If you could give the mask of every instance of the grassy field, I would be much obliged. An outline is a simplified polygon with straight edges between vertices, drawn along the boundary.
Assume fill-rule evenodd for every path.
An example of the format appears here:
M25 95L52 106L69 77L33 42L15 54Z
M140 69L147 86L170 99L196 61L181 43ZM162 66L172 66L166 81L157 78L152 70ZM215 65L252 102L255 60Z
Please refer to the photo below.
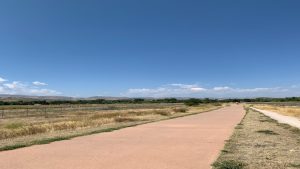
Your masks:
M67 116L80 114L87 113L93 113L99 111L112 110L116 110L139 109L157 109L166 108L174 106L180 106L183 104L169 103L152 104L150 103L145 103L141 104L79 104L71 105L73 104L61 105L18 105L4 106L0 106L0 119L14 118L23 117L21 118L28 117L51 117L51 118L59 116Z
M254 105L254 107L259 109L266 110L279 113L284 115L297 117L300 118L300 105L296 104L295 105L289 104L284 105L286 104L280 103L282 104L258 104Z
M27 109L30 109L31 107L18 106L4 107L6 118L0 119L0 151L13 149L27 146L35 144L42 144L51 142L94 133L105 132L122 128L155 121L173 118L207 111L222 107L224 105L216 104L204 104L193 107L187 107L182 104L129 104L125 105L103 105L100 107L83 105L76 109L68 107L47 107L47 114L40 113L27 115ZM19 113L23 111L23 115Z
M281 124L258 112L252 110L248 110L247 113L242 121L236 128L233 134L226 144L219 157L213 165L213 168L218 169L291 169L300 168L300 130L284 124Z

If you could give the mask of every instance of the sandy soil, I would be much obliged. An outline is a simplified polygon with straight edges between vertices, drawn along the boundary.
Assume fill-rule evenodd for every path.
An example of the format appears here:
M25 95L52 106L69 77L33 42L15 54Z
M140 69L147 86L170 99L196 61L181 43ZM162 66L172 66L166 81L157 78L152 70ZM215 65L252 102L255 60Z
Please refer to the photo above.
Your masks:
M270 111L257 109L258 108L251 108L253 109L260 112L273 119L278 121L279 123L283 123L288 124L294 127L300 128L300 120L298 118L289 116L282 115L278 113Z
M244 115L244 111L242 105L235 105L210 112L190 116L158 122L122 129L117 131L86 136L75 138L71 140L60 141L45 145L38 145L30 147L8 151L0 152L0 163L1 169L98 169L206 169L211 168L210 165L217 157L224 145L224 141L228 139L232 133L235 126L241 120Z

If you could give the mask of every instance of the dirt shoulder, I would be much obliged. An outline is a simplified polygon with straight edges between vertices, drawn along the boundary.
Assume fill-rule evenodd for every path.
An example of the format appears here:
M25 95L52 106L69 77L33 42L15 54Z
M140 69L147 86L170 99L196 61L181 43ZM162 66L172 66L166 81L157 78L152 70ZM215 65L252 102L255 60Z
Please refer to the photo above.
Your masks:
M242 121L236 128L232 136L225 146L223 151L214 165L214 168L219 169L235 168L236 169L254 169L258 168L261 169L289 169L300 168L300 130L285 124L281 124L274 120L254 110L249 110L248 112Z

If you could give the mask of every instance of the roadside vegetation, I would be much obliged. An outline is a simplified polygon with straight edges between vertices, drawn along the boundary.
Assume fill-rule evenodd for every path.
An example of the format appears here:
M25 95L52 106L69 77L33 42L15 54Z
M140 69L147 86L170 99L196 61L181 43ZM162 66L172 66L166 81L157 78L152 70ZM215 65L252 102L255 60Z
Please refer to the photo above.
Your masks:
M40 99L36 100L32 99L25 99L15 98L17 99L9 98L1 98L0 96L0 106L3 105L38 105L66 105L64 104L76 105L81 104L79 105L90 104L135 104L156 103L186 103L190 101L191 100L198 103L214 103L221 102L219 103L230 102L232 101L228 100L222 100L205 98L203 99L193 99L195 98L187 99L166 98L160 99L145 99L141 98L129 99L131 98L125 99L112 99L114 100L106 99L85 99L81 100L81 99L60 100L44 100Z
M300 130L285 124L281 124L274 120L258 112L251 110L247 110L247 113L241 123L237 125L233 134L226 144L219 157L213 165L213 169L293 169L300 168Z
M0 118L0 151L18 148L35 144L44 144L53 141L62 140L74 137L79 136L101 132L109 131L117 129L155 121L179 117L198 113L216 109L222 107L222 104L202 104L195 106L186 106L183 104L145 104L143 107L142 104L138 106L130 104L122 105L118 108L114 107L110 109L101 110L97 109L70 109L66 108L66 111L57 111L48 107L48 111L46 115L42 112L34 115L26 115L26 111L21 111L14 115L8 115L13 114L19 109L15 107L11 108L7 106L5 112L8 118ZM24 116L19 116L21 112L25 113ZM24 109L23 107L19 107L20 109Z
M254 107L259 109L266 110L278 113L289 116L292 116L300 118L300 107L299 105L295 105L287 104L289 105L279 104L257 104L255 105L254 106Z
M293 103L300 103L300 97L275 98L264 98L230 99L222 99L201 98L180 99L174 98L152 99L137 98L133 99L129 98L101 99L89 98L85 99L81 99L71 98L60 100L41 98L36 99L17 97L16 98L12 96L13 97L6 97L0 98L0 106L7 105L63 105L68 104L72 105L95 104L134 104L157 103L183 103L189 105L189 104L210 103L227 103L238 102L267 103L280 103L284 102Z

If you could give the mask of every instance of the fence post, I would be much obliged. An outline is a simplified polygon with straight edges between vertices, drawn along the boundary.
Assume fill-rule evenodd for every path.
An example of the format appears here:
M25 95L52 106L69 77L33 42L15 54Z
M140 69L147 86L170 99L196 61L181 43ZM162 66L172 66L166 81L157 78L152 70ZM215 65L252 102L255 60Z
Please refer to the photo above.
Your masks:
M4 116L4 109L2 109L2 116L1 114L3 120Z
M29 114L29 109L27 107L26 114L27 118Z
M44 113L45 118L47 118L47 108L45 108L44 111L45 115Z

